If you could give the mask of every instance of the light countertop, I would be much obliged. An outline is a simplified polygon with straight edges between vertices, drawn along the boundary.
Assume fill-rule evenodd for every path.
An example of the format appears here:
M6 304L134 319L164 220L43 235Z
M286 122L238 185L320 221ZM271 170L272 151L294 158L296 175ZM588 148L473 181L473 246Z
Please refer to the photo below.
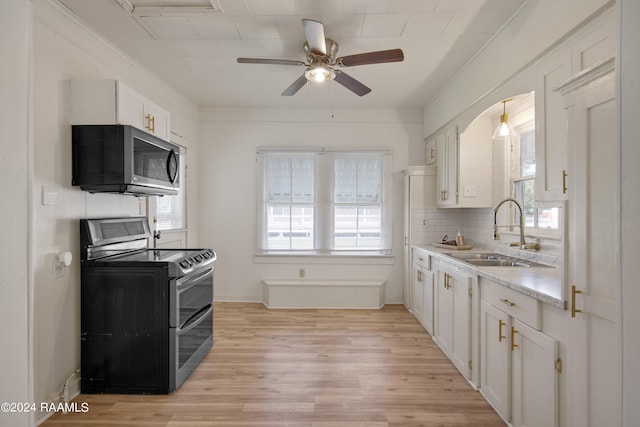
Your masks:
M533 297L543 302L561 308L565 307L562 297L562 269L557 266L503 267L487 266L476 266L455 258L448 256L448 254L461 252L478 253L495 252L488 249L478 248L462 251L451 250L430 245L415 245L414 248L424 250L432 256L443 260L480 276L485 277L501 285ZM540 259L536 259L537 254L533 253L531 261L540 262Z

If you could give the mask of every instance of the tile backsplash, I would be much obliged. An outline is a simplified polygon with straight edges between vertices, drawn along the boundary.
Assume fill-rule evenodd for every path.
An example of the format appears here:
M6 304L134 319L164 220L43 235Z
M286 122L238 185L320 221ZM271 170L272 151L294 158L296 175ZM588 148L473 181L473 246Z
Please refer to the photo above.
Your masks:
M510 250L509 243L519 241L519 231L516 226L512 233L501 228L501 240L493 241L493 208L444 209L431 208L413 212L414 224L412 224L413 240L416 244L428 244L441 241L446 234L449 240L454 240L458 230L462 232L467 242L473 241L476 247L488 247L499 249ZM537 241L541 246L541 253L560 258L562 251L561 242L557 239L534 238L527 236L527 241Z

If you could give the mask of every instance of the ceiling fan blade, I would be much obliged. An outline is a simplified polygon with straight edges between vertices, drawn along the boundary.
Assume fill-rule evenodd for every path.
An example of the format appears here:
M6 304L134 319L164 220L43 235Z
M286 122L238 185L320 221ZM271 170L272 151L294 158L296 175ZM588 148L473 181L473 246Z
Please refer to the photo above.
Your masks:
M307 65L303 62L294 60L274 59L251 58L237 58L237 62L240 63L264 64L283 65Z
M377 51L345 56L337 59L336 62L340 65L348 67L353 66L371 64L393 62L400 62L404 60L404 55L402 49L393 49L389 50Z
M334 70L336 75L334 80L353 92L359 96L367 95L372 90L366 86L347 74L339 70Z
M306 19L302 19L303 24L306 37L310 50L313 54L320 55L326 55L326 48L324 28L322 23L318 21Z
M293 82L281 95L284 96L291 96L298 92L307 82L307 79L304 74L303 75Z

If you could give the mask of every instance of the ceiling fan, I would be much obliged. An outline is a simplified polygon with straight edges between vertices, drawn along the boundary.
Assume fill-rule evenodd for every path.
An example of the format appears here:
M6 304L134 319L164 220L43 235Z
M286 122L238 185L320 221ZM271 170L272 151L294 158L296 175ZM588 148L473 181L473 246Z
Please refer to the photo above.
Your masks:
M298 92L308 81L321 82L329 80L334 80L361 97L372 90L343 71L333 68L337 66L344 67L391 62L399 62L404 60L403 50L399 49L376 51L340 57L336 58L338 44L334 40L325 38L324 27L321 22L307 19L302 20L306 38L303 48L307 58L307 62L293 60L254 58L237 58L237 63L268 64L306 66L304 74L296 80L283 92L281 96L291 96Z

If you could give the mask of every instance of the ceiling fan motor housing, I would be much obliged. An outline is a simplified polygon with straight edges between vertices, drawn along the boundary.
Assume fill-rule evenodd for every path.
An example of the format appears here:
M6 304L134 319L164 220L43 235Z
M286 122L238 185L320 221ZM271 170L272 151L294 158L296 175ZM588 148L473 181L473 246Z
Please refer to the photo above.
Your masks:
M337 51L338 51L338 43L331 39L327 38L325 39L326 49L326 55L312 53L308 40L303 45L303 49L307 58L307 61L312 64L319 63L335 64Z

